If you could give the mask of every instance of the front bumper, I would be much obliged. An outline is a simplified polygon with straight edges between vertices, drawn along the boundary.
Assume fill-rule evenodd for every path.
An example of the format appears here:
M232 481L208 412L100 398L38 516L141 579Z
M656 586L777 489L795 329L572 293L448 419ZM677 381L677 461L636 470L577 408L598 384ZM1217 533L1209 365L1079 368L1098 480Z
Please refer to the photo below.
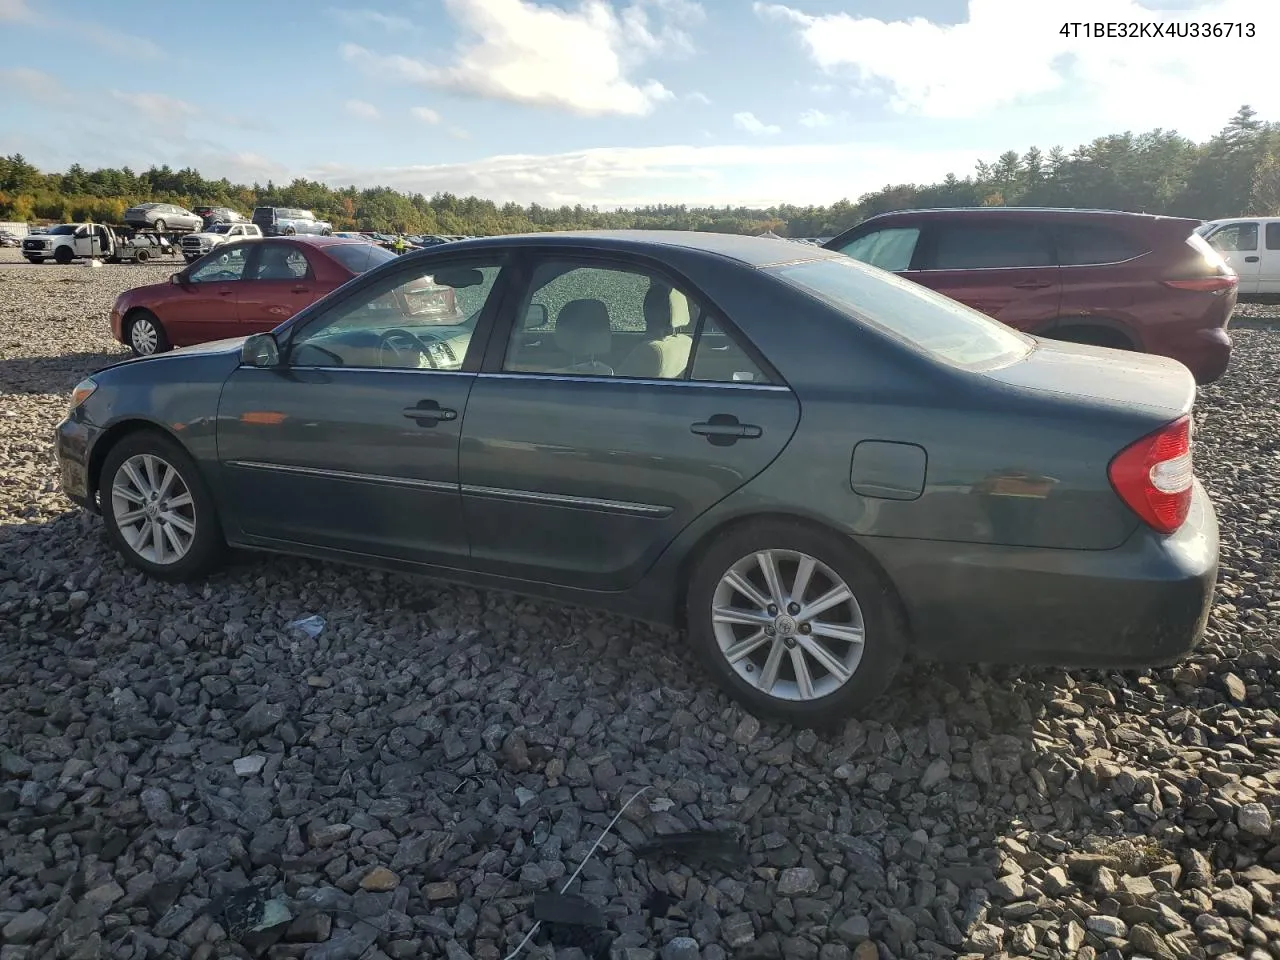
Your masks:
M58 424L54 431L55 456L59 466L61 489L64 495L78 505L96 513L97 509L90 482L90 465L93 445L100 433L97 428L81 420L74 413Z
M871 546L903 600L919 654L935 660L1029 664L1069 667L1155 666L1179 659L1200 643L1211 607L1218 567L1219 531L1212 503L1198 480L1187 522L1172 536L1160 536L1142 526L1120 548L1096 551L1035 549L974 544L878 540Z

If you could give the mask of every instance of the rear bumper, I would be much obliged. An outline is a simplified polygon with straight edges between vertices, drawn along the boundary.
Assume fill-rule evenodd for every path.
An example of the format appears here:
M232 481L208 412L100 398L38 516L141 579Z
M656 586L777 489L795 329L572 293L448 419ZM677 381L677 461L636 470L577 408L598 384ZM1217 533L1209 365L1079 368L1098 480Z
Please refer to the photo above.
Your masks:
M1186 365L1192 372L1197 383L1205 384L1217 381L1226 371L1230 361L1232 349L1232 342L1228 329L1221 327L1195 330L1186 342L1178 345L1178 352L1168 354Z
M1175 535L1160 536L1142 527L1120 548L1103 551L1033 549L972 544L878 540L871 546L904 601L917 652L928 659L1065 666L1153 666L1177 660L1195 647L1203 635L1216 582L1219 548L1217 519L1205 489L1197 482L1189 519Z

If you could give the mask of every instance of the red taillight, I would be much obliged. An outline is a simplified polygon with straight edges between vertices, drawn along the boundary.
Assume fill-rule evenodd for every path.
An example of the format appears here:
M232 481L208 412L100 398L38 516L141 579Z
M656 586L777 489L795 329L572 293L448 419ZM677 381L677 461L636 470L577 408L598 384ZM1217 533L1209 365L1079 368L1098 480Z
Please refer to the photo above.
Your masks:
M1238 276L1232 274L1223 276L1215 276L1191 279L1175 280L1164 280L1163 282L1166 286L1177 289L1200 292L1220 293L1236 287L1238 283Z
M1194 482L1190 417L1182 417L1125 448L1112 461L1109 467L1109 478L1118 495L1142 520L1159 533L1168 534L1175 532L1185 521L1190 507Z

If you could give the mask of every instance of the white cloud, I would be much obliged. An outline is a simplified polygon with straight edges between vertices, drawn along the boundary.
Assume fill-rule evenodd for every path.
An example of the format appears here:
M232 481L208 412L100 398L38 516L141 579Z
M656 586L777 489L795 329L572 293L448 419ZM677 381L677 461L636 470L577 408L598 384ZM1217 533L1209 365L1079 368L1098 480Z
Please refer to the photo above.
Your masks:
M712 102L708 96L698 91L694 91L686 94L685 99L691 102L697 103L701 105L710 105Z
M88 20L53 17L33 9L23 0L0 0L0 22L8 22L46 31L82 41L108 54L134 60L166 60L166 55L160 46L148 39L119 31Z
M769 125L764 123L751 112L744 111L733 114L733 120L735 127L754 135L775 135L781 132L781 128L776 125Z
M23 0L0 0L0 21L30 21L35 19L34 15Z
M835 121L835 117L815 108L810 108L802 112L797 121L803 126L811 128L829 127L833 125Z
M414 22L405 17L386 14L376 10L364 8L346 9L333 7L325 12L338 21L350 27L359 28L372 26L381 28L393 33L413 32L418 29Z
M377 107L370 103L356 99L349 99L344 101L343 108L348 115L355 118L365 120L379 120L381 115Z
M381 54L349 42L340 46L341 57L377 75L484 98L559 109L585 116L643 116L674 95L658 80L636 76L642 64L656 57L687 54L694 48L687 29L702 18L702 8L691 0L636 0L617 8L605 0L579 0L569 9L531 0L442 0L462 34L449 64L395 54Z
M1240 101L1250 102L1263 113L1280 111L1280 88L1271 82L1269 61L1261 54L1263 39L1280 33L1280 4L1259 4L1251 0L1190 0L1178 9L1158 8L1148 0L968 0L967 15L959 24L939 24L920 17L889 21L842 12L811 14L780 4L756 2L754 8L761 17L793 26L814 64L834 77L846 77L856 90L874 92L897 112L937 118L970 118L990 115L1004 106L1049 101L1087 107L1095 119L1147 129L1159 125L1216 129ZM1084 36L1083 25L1094 21L1145 23L1254 23L1256 38L1093 38ZM1081 23L1077 38L1060 34L1063 23ZM1226 64L1235 83L1222 83Z
M435 110L425 107L414 107L410 109L410 114L416 119L425 123L434 125L441 123L441 115Z
M60 103L67 100L71 95L60 79L50 74L29 67L0 67L0 88L18 90L24 98L48 104Z
M381 168L329 164L317 169L292 171L286 176L302 176L337 185L390 186L406 192L472 194L499 202L596 205L610 207L657 203L770 205L779 202L828 204L843 197L854 197L892 182L931 182L949 170L969 169L973 159L971 150L919 150L892 144L755 144L600 148L550 155L505 155L459 163Z
M472 136L471 133L462 127L455 126L448 129L449 134L455 139L465 141L470 140Z
M160 122L179 123L186 119L200 114L200 109L185 101L162 94L142 92L126 92L112 89L109 94L115 99L126 104L150 119Z

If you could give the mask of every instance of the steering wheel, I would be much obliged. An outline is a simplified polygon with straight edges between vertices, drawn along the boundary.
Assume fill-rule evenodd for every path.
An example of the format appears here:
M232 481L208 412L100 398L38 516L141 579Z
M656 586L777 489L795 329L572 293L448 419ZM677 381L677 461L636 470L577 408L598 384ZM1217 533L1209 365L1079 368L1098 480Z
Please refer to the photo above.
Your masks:
M384 352L390 351L396 360L391 366L400 368L408 366L419 367L422 357L427 357L428 362L433 368L435 365L419 338L409 331L399 328L392 328L383 332L379 339L377 351L377 362L380 367L387 366L384 361ZM404 362L410 353L417 353L417 361L411 364Z

